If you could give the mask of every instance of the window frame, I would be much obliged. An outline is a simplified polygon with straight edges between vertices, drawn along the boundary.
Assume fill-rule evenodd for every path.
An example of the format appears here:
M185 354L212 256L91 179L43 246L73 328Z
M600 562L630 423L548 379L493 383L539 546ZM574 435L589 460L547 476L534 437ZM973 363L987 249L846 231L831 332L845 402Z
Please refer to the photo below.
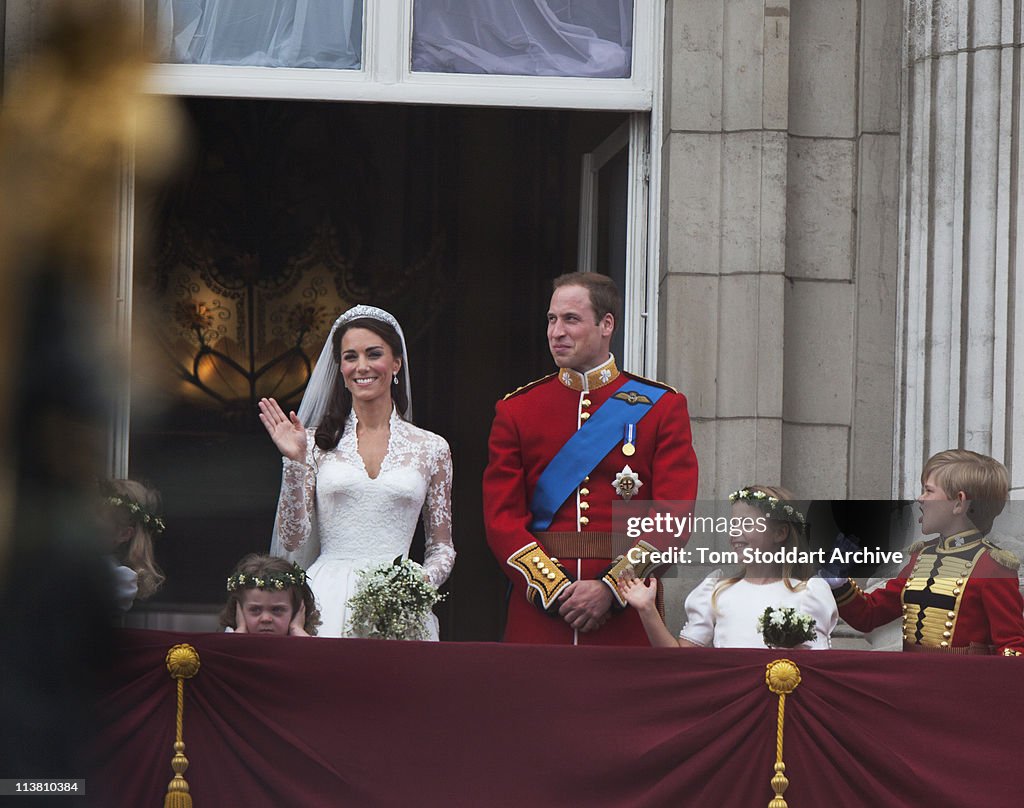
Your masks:
M196 96L487 106L636 111L652 110L656 45L661 35L656 24L664 19L660 0L634 0L634 22L631 77L623 78L542 77L415 72L411 68L413 5L406 0L364 0L361 63L360 69L293 68L159 63L153 67L149 90L157 94ZM141 13L143 0L137 0Z

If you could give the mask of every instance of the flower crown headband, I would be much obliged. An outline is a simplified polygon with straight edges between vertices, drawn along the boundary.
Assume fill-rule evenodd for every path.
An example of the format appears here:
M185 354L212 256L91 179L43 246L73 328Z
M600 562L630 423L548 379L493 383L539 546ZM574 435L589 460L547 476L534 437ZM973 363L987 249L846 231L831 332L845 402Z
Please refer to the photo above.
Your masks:
M730 502L734 503L738 501L747 502L756 506L765 512L769 518L797 523L801 525L806 525L806 519L803 513L788 503L761 490L752 490L744 488L733 492L729 496Z
M159 516L152 513L139 503L127 496L116 494L107 496L105 500L109 506L126 509L133 521L141 524L148 530L155 535L162 533L166 528L164 520Z
M270 572L261 574L241 572L237 572L228 578L226 588L228 592L234 592L240 589L248 589L255 588L280 591L292 587L302 587L306 582L306 573L298 564L293 562L291 571L281 572Z

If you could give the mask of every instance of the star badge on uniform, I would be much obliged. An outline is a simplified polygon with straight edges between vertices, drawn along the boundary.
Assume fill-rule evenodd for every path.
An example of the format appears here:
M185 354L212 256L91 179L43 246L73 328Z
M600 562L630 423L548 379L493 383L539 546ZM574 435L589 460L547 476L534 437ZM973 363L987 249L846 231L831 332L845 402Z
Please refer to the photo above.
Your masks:
M631 469L629 465L626 465L621 472L616 473L614 482L612 484L615 489L617 494L627 501L638 492L638 490L643 484L640 480L638 475Z

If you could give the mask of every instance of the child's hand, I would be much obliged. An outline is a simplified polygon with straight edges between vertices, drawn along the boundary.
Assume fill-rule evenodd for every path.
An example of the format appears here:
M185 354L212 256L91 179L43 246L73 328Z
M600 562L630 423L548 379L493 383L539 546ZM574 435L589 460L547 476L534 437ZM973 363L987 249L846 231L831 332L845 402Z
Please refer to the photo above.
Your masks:
M643 612L654 608L657 591L657 584L655 580L650 578L643 579L625 578L620 583L618 587L620 593L630 606L639 611Z
M247 633L247 630L243 612L240 602L236 602L236 610L235 615L236 625L234 631L236 633Z
M289 636L311 636L305 631L304 627L306 616L305 602L303 601L293 617L289 625Z
M830 562L819 569L817 574L833 589L837 589L845 584L853 564L838 562L834 563ZM857 537L839 532L836 537L833 544L833 556L835 550L840 550L841 554L848 557L853 552L860 549Z

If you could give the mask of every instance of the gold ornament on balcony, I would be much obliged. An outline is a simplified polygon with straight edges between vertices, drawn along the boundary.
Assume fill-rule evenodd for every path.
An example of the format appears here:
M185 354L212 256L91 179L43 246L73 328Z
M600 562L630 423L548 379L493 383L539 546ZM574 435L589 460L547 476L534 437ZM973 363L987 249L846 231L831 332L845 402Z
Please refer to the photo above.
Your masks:
M192 808L192 801L187 782L183 776L189 765L184 753L185 747L183 739L183 713L184 679L195 677L200 667L200 658L195 648L188 644L179 644L170 648L165 659L167 668L172 678L176 679L177 697L176 730L176 740L173 747L175 753L172 759L171 766L175 774L169 785L165 799L165 808Z
M775 773L771 781L771 785L775 796L769 803L769 808L788 808L783 795L790 782L785 774L785 765L783 761L783 736L786 696L794 691L801 681L800 671L796 664L787 659L777 659L767 665L765 679L768 689L779 696L778 706Z

